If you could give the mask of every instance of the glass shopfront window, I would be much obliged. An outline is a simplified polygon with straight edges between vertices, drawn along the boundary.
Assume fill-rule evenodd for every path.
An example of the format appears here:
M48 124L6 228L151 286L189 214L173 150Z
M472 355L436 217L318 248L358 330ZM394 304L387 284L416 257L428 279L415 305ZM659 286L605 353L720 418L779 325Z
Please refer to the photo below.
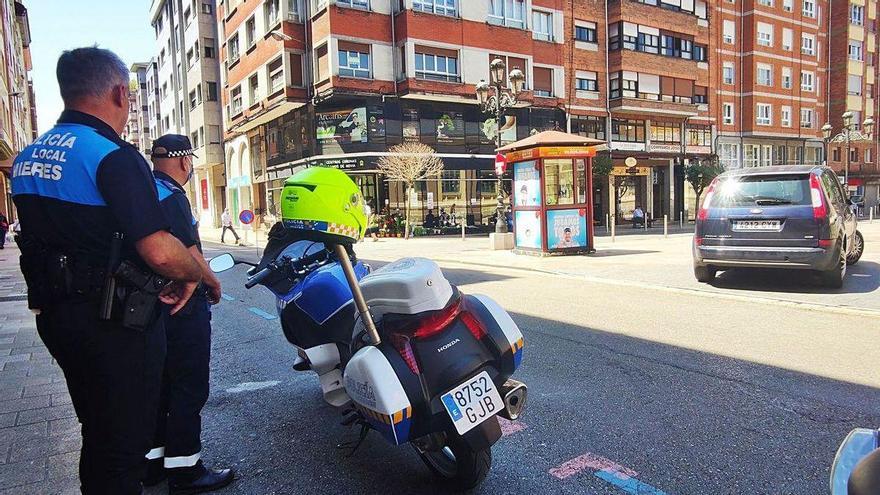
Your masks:
M583 204L587 202L588 185L587 180L587 171L586 160L582 159L575 159L575 172L577 179L577 201L579 204Z
M543 166L545 177L545 204L549 206L574 204L574 174L572 160L568 159L544 159Z

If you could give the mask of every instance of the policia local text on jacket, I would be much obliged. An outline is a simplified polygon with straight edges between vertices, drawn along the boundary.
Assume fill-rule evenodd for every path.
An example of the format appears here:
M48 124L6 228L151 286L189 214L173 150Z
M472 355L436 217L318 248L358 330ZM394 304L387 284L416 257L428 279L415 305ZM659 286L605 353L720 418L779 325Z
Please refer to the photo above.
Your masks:
M145 454L149 450L154 428L165 349L165 337L158 299L140 309L151 311L149 321L139 329L124 327L121 317L124 293L135 290L121 283L115 295L111 319L100 319L101 295L114 233L124 234L120 257L147 275L152 275L149 266L191 283L199 280L198 268L177 241L163 237L170 225L160 209L153 179L146 161L134 147L120 139L115 129L94 115L65 109L57 125L20 153L13 166L12 190L21 223L22 268L29 288L29 306L35 310L38 333L64 372L71 398L82 427L83 442L80 463L80 477L83 493L140 494ZM113 106L127 105L125 86L114 86L110 98ZM181 258L166 265L156 260Z

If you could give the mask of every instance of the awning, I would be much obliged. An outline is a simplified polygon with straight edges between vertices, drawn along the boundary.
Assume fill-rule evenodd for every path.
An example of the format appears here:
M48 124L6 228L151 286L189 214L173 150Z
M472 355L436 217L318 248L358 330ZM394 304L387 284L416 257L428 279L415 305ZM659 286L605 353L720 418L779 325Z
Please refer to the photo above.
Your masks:
M268 123L273 120L301 107L305 106L305 103L299 102L294 102L284 101L267 110L263 113L255 117L246 120L240 124L229 129L230 132L239 133L243 133L251 130L257 127Z

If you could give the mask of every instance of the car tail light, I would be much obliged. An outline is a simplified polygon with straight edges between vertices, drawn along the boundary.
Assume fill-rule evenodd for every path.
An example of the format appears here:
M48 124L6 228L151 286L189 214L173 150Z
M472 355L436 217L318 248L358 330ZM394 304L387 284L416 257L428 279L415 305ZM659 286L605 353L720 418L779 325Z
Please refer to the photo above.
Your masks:
M828 239L822 239L818 240L818 247L823 248L830 248L832 244L832 240Z
M698 220L706 220L708 217L708 210L711 202L715 194L715 188L719 179L715 178L706 189L706 195L699 210L698 215Z
M694 239L696 246L701 246L703 243L703 237L699 236L695 236Z
M825 219L828 215L828 210L820 185L818 176L811 174L810 177L811 200L813 209L813 215L815 219Z

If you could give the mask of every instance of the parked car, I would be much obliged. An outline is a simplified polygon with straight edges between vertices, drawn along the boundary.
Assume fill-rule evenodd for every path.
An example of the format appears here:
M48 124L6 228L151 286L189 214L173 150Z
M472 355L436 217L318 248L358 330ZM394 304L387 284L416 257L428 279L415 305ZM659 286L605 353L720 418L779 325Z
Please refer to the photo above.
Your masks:
M863 236L858 231L853 204L834 172L829 167L797 165L748 168L725 172L715 179L707 189L704 201L698 212L693 243L694 274L699 282L710 282L719 270L747 267L766 267L815 270L827 286L837 288L842 286L848 264L856 263L864 250Z

